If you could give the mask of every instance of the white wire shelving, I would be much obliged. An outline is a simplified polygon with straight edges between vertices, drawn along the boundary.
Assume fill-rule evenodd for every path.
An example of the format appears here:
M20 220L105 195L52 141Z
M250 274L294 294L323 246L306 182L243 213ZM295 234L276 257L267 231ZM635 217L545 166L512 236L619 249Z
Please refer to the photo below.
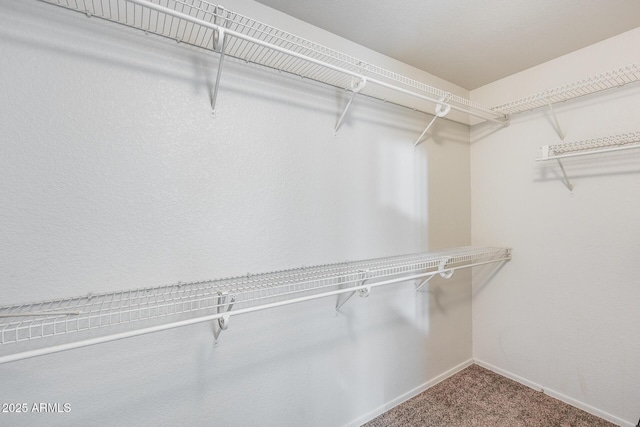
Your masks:
M580 97L593 94L607 90L616 88L640 81L640 62L636 62L623 67L605 72L574 82L550 89L525 97L493 107L492 110L505 114L517 114L543 107L548 107L553 104L568 101Z
M541 147L541 156L535 160L540 161L557 160L563 174L566 184L571 192L574 188L567 174L561 159L582 156L640 148L640 131L610 136L602 137L585 140L569 142L551 145L545 145Z
M535 160L541 161L595 154L614 151L618 151L630 149L640 148L640 131L608 136L579 141L569 142L558 144L541 146L542 156Z
M335 295L338 299L336 311L353 295L367 296L372 288L423 278L416 290L437 275L448 278L457 270L510 260L512 249L462 247L440 251L310 267L207 281L130 290L0 307L0 363L4 363L208 321L217 320L214 336L216 341L221 330L228 329L229 317Z
M506 125L509 121L504 114L466 99L383 68L357 59L203 0L40 0L45 2L141 30L183 43L216 52L220 55L215 86L211 98L214 111L224 58L226 55L350 91L352 95L336 126L337 130L356 93L432 114L426 107L447 105L452 109L481 119ZM465 123L466 119L451 119Z

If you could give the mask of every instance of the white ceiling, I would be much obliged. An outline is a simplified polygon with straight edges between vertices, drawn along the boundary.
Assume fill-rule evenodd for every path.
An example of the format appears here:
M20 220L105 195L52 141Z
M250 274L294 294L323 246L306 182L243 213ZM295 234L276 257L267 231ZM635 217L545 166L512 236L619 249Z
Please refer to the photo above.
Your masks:
M261 3L374 50L421 69L470 90L626 31L640 26L640 0L394 0L256 0Z

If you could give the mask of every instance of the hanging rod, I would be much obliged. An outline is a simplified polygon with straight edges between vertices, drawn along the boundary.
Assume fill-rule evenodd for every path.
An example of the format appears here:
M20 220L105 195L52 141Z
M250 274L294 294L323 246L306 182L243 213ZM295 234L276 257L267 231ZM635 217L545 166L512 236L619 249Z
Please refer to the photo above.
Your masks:
M218 319L221 329L226 329L230 317L301 302L338 295L421 278L444 272L448 274L460 269L507 261L511 258L511 250L507 248L484 248L462 247L440 251L300 268L275 272L198 282L91 295L82 297L0 307L0 314L7 315L15 314L16 318L0 317L0 363L4 363L136 336ZM80 314L61 318L56 315L26 320L18 315L27 312L31 314L54 310L76 311ZM362 280L362 271L367 271L366 285Z
M619 87L640 81L640 62L636 62L631 64L555 88L547 90L525 97L493 107L492 110L507 114L517 114L533 110L542 107L546 107L556 103L567 101L580 97Z
M542 156L535 161L543 161L603 153L617 151L640 148L640 131L609 136L553 145L546 145L541 147Z
M97 0L87 1L65 0L40 0L45 2L141 30L219 53L214 47L221 32L227 40L224 50L226 55L350 91L352 79L366 80L368 84L360 93L378 99L426 112L423 106L407 100L405 95L416 101L424 101L437 105L440 98L448 96L452 109L481 119L506 125L508 120L505 115L466 99L322 46L203 0Z

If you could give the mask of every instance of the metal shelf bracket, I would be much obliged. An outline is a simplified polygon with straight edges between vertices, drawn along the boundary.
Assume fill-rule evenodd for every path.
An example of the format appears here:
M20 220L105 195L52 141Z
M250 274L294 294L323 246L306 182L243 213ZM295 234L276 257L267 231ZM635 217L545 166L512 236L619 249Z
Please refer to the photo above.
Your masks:
M425 279L420 283L417 285L416 286L415 290L417 291L419 290L431 280L437 273L434 273Z
M559 165L565 180L565 183L570 192L572 192L574 188L574 187L568 176L561 160L560 159L556 159Z
M355 97L365 86L367 82L366 77L361 77L360 81L356 85L355 78L352 77L351 86L348 90L352 91L352 94L341 115L339 118L334 130L336 134L341 125L343 120Z
M371 290L371 285L363 287L368 280L367 275L368 271L364 270L359 270L359 282L357 282L355 287L360 288L344 296L343 298L343 294L338 295L338 299L335 308L336 312L357 292L360 297L368 297Z
M565 136L561 128L556 114L553 108L553 106L549 98L547 98L547 103L549 107L554 124L555 129L559 136L561 140L564 140Z
M565 182L565 184L569 190L569 191L573 191L574 187L572 183L567 174L563 164L560 158L556 158L557 161L563 175ZM549 145L541 146L542 155L541 160L551 159L550 158L549 154L551 150Z
M452 277L454 270L452 269L445 269L446 266L450 259L451 258L445 257L440 261L438 266L438 270L424 280L416 286L415 291L419 290L438 274L443 278L448 279Z
M224 25L219 23L220 15L224 14L224 8L216 6L215 23L219 27L214 31L213 40L213 48L220 54L217 71L215 83L211 97L211 103L212 113L215 117L215 109L219 86L225 55L225 49L226 45Z
M217 346L218 344L218 339L220 335L222 330L227 330L229 325L230 320L230 316L229 311L232 309L235 302L235 295L231 295L227 292L218 292L217 303L217 313L220 314L223 310L223 306L226 304L226 308L224 311L228 314L224 314L214 322L214 345ZM227 304L227 299L229 296L229 303Z
M440 98L435 108L435 115L431 121L417 139L414 144L414 148L419 144L424 136L438 118L445 117L449 113L451 109L451 105L447 104L447 103L451 97L451 93L447 93L444 97Z

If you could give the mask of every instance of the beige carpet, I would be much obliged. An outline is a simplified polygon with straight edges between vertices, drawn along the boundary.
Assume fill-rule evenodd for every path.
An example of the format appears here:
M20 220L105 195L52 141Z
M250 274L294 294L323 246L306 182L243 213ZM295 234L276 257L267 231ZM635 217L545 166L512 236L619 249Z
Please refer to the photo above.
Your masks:
M472 365L455 375L374 419L364 426L371 427L402 427L413 426L445 427L478 426L505 427L596 427L615 426L608 422L500 375L476 365Z

